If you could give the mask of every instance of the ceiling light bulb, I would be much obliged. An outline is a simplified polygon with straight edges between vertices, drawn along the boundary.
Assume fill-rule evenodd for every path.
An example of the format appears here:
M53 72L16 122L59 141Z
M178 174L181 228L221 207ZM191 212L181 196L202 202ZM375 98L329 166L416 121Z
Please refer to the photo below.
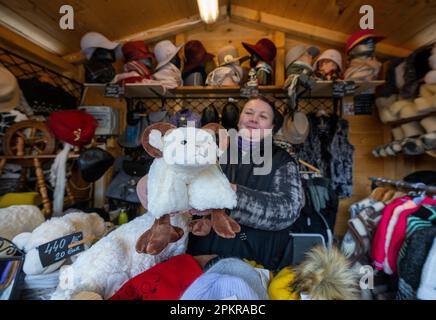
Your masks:
M198 8L199 6L200 15L201 19L207 24L211 24L217 21L219 14L219 7L218 0L197 0Z

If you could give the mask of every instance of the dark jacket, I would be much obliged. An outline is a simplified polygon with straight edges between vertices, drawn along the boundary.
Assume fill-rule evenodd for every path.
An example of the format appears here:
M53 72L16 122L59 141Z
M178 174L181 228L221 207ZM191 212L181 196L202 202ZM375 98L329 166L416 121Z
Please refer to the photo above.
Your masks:
M237 184L237 191L238 203L236 208L229 213L241 226L241 232L233 239L222 239L213 231L206 237L198 237L191 235L188 246L188 252L192 255L217 254L223 257L235 257L244 258L255 261L270 269L275 269L280 262L289 239L289 228L297 219L304 204L304 195L297 163L286 151L276 146L272 146L271 173L266 175L254 175L254 169L263 165L256 165L252 161L248 164L242 164L242 150L238 151L239 164L228 164L222 165L222 170L231 183Z

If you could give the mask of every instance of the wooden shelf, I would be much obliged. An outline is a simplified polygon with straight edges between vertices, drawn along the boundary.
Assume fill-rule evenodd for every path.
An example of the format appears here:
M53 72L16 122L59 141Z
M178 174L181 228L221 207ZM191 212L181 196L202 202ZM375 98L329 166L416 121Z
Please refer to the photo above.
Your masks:
M167 90L161 86L142 84L126 84L125 89L124 96L128 98L185 98L188 96L194 98L211 98L240 97L241 86L221 87L199 86L185 86ZM331 98L333 93L333 81L317 81L315 87L310 91L304 93L301 98ZM355 95L358 95L369 90L375 90L376 87L385 83L385 81L360 82L355 82L356 86ZM272 94L286 98L287 93L282 86L259 86L258 91L263 94ZM85 84L85 88L97 88L104 95L106 84Z
M403 124L415 121L419 121L427 117L432 116L436 116L436 111L431 112L427 113L418 116L406 118L404 119L395 120L397 121L386 122L386 124L391 126L393 127L397 127Z
M4 160L2 159L9 160L21 160L44 159L55 159L57 155L37 155L31 156L33 155L29 155L27 156L0 156L0 160ZM77 159L81 156L78 154L70 154L68 157L68 159Z

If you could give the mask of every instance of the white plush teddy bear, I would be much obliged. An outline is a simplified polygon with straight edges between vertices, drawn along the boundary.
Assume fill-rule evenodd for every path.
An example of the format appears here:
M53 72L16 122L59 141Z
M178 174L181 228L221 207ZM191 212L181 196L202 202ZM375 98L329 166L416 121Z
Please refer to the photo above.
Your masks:
M138 241L136 251L151 254L156 254L162 251L169 243L176 242L183 234L181 230L170 225L169 214L191 210L202 211L210 210L211 219L199 219L202 221L195 221L191 228L194 234L205 235L213 228L221 237L232 238L240 231L240 226L226 214L225 209L233 209L237 204L237 197L228 180L220 169L217 159L225 150L228 142L228 136L224 128L216 124L210 124L200 129L192 127L179 128L167 123L157 123L147 128L144 133L143 140L143 146L148 153L155 158L148 175L146 189L141 187L142 183L138 184L138 195L143 205L147 208L148 212L156 218L155 224ZM220 134L219 147L215 141L215 134Z
M100 216L95 213L89 214L81 212L71 212L62 217L55 217L45 222L38 227L31 233L22 233L17 236L11 241L26 253L25 261L23 267L23 271L28 275L50 274L60 268L65 263L66 259L60 261L44 268L39 257L38 247L42 245L65 236L79 232L83 232L83 239L90 238L101 238L106 231L105 221ZM85 244L85 249L89 248L89 244Z

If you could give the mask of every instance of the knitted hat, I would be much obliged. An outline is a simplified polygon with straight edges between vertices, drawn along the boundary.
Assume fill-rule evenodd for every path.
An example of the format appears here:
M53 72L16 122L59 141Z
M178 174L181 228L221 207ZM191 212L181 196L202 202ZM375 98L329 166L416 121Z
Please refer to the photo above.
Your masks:
M185 292L179 300L222 300L226 299L249 300L260 300L260 298L247 282L238 277L214 273L206 273L195 281Z
M225 258L227 259L222 259L217 262L208 269L205 273L216 273L218 274L234 276L242 279L252 287L258 297L262 300L267 300L268 296L266 288L262 285L262 280L258 272L250 265L243 261L239 259L233 258Z
M166 261L158 264L130 280L116 293L109 300L178 300L184 291L199 277L204 273L197 261L190 255L184 254L173 257Z

